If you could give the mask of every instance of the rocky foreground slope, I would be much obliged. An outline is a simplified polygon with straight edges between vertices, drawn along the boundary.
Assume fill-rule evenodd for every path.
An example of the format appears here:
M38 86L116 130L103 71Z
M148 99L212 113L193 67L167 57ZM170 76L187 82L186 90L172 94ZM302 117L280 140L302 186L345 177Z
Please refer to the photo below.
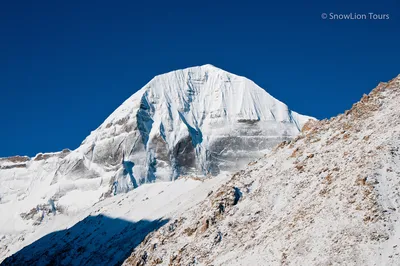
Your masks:
M331 119L306 124L301 135L291 141L282 142L270 153L233 175L228 182L209 194L206 200L179 216L174 217L164 226L148 235L125 262L125 265L400 265L400 108L400 76L387 83L381 83L368 95L364 95L361 100L345 113Z

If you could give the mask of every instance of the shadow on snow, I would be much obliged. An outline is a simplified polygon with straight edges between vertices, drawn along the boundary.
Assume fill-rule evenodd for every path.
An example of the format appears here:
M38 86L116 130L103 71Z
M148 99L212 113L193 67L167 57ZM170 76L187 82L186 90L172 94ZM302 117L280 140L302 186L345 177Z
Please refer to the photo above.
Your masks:
M101 215L96 216L89 216L68 229L51 233L34 242L3 261L2 265L121 265L126 258L130 255L135 247L140 244L145 237L151 232L156 230L167 223L168 220L159 220L151 221L143 220L136 222L132 222L120 219L116 219Z

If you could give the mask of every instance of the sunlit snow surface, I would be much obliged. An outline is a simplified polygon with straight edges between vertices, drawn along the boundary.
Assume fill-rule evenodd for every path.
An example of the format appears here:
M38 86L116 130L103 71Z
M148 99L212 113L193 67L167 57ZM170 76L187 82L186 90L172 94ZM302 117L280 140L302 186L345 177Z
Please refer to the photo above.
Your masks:
M79 213L71 214L56 213L56 215L46 214L40 224L35 226L21 221L17 224L13 223L19 218L10 220L5 216L0 217L2 224L0 228L0 262L24 247L28 247L28 251L22 250L24 260L37 260L40 253L45 265L55 256L47 253L48 257L43 255L47 249L54 248L53 252L65 257L64 263L71 265L80 265L85 263L85 256L89 257L86 263L92 263L102 257L111 263L115 263L115 254L104 254L100 256L90 249L102 248L106 245L112 244L117 247L122 244L116 235L126 236L140 242L146 235L142 231L134 232L127 231L125 227L143 222L156 223L160 221L163 225L175 216L182 214L185 210L194 206L206 198L209 192L219 187L221 183L226 182L228 176L225 172L216 177L200 181L189 178L185 178L170 182L160 182L153 184L145 184L134 190L108 198ZM65 245L72 245L73 247L88 246L87 254L82 254L74 259L74 254L65 254ZM77 196L77 198L71 197L65 199L68 206L73 206L85 198ZM53 233L55 238L63 242L54 247L52 241L43 243L43 239L47 237L51 239ZM85 243L85 239L79 236L90 230L91 243ZM11 212L15 205L8 203L8 209L2 205L1 213ZM110 227L120 227L123 220L123 227L115 229ZM108 235L104 232L111 231L113 235ZM105 223L100 221L106 219L111 221ZM86 221L90 225L82 226ZM62 236L56 236L59 231ZM129 252L133 247L127 247ZM91 220L98 221L90 224ZM68 232L73 232L70 237ZM122 261L127 257L121 257ZM74 261L68 261L73 257ZM100 264L105 265L104 261Z

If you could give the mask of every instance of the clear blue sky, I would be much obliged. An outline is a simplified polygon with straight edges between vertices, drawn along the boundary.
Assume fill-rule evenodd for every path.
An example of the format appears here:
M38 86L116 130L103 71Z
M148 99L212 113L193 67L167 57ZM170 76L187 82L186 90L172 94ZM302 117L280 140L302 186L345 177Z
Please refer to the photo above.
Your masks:
M387 81L400 73L400 5L398 0L370 1L345 1L341 0L317 1L143 1L44 1L2 1L0 5L0 111L1 115L0 136L0 156L21 155L32 156L39 152L57 151L66 148L75 149L87 135L99 125L122 102L156 75L173 70L209 63L233 73L248 77L264 88L273 96L288 104L291 109L320 119L333 116L346 110L365 93L369 92L379 81ZM322 12L350 13L389 13L390 20L324 20L320 17Z

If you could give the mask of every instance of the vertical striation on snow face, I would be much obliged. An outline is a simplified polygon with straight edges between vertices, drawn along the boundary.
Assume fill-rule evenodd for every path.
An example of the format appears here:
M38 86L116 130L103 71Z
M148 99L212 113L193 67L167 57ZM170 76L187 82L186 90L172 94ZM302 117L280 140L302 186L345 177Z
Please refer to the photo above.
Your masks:
M249 79L226 72L211 65L205 65L175 71L157 76L120 106L99 128L92 132L77 151L85 155L88 160L101 165L117 166L123 159L134 163L133 175L138 184L160 180L172 180L181 175L213 175L228 169L238 169L251 159L258 157L266 150L283 140L291 138L298 134L302 126L310 117L300 115L292 111L283 103L277 100ZM122 180L116 180L117 191L130 186Z

